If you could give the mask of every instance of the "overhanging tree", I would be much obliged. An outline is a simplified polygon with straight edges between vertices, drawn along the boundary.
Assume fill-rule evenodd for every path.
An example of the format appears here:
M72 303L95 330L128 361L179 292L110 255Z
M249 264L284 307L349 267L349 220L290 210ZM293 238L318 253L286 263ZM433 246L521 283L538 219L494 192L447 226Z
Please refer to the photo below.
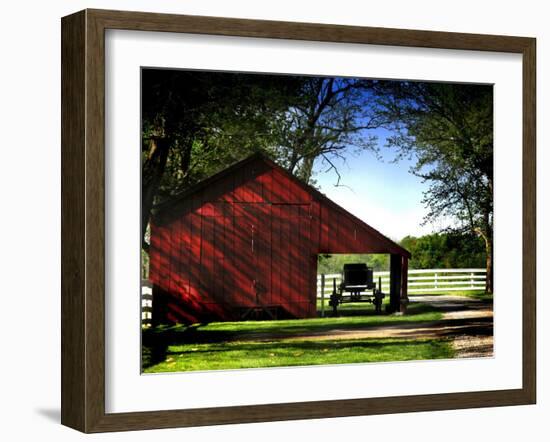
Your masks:
M344 158L344 150L373 148L373 140L365 131L378 126L366 104L371 81L345 78L265 75L146 69L142 72L142 245L147 248L146 229L155 204L171 198L198 181L217 172L254 151L263 150L299 178L308 183L312 183L313 165L316 158L322 158L337 175L339 185L340 175L333 161L337 158Z
M276 144L274 126L280 114L286 110L301 86L301 78L270 75L238 74L171 70L145 69L142 73L142 246L147 249L146 232L150 217L155 205L174 196L198 181L217 172L232 163L257 150L267 150Z
M424 179L430 185L424 196L424 202L429 210L426 222L443 216L452 221L452 230L473 232L483 239L486 252L486 291L492 293L493 289L493 97L492 86L405 82L385 82L377 85L379 111L391 124L386 125L395 134L388 138L388 145L399 148L401 154L417 158L412 173Z
M372 82L368 80L334 77L302 77L302 84L295 101L276 123L278 142L276 153L282 164L293 174L308 184L313 184L313 167L316 159L321 159L337 176L336 186L340 184L340 174L335 163L336 159L346 160L344 153L366 149L373 149L375 145L374 138L369 135L369 130L379 126L378 115L372 113L372 108L369 104L371 97Z

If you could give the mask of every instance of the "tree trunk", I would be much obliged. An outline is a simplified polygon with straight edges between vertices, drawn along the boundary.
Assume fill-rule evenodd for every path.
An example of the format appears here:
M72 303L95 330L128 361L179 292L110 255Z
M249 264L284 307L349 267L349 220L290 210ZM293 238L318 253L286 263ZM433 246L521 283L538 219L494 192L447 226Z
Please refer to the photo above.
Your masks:
M299 172L298 177L302 179L305 183L309 184L311 177L312 174L315 157L309 157L304 159Z
M288 170L291 174L294 174L295 173L295 169L297 165L299 160L298 155L298 153L295 148L293 148L291 156L289 163Z
M486 265L487 269L486 278L487 276L486 283L486 290L485 288L486 293L492 294L493 292L493 262L492 255L488 255L487 258L487 263Z
M151 212L156 194L164 172L167 160L170 142L165 139L151 139L152 146L150 150L151 154L149 158L144 165L143 170L147 169L142 178L142 205L141 210L142 246L146 248L145 235L150 218Z
M493 294L493 244L492 235L484 242L486 242L486 287L485 289L486 293Z
M181 169L185 177L188 174L191 162L192 145L192 141L187 141L189 142L186 142L185 148L182 153L181 160Z

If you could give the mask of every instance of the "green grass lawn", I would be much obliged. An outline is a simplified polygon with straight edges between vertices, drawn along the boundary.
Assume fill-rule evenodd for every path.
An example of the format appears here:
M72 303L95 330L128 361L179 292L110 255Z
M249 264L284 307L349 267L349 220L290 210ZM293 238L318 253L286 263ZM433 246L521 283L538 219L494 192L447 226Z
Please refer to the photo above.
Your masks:
M435 359L452 357L452 350L449 343L444 340L363 339L339 340L307 340L304 335L340 330L367 330L375 326L434 321L441 319L442 313L428 305L419 303L411 304L406 315L375 315L371 304L362 303L341 305L339 317L268 321L218 322L203 325L162 327L143 331L143 347L142 362L145 373L176 371L207 370L346 363Z
M289 340L262 342L240 342L172 345L168 347L165 361L144 368L145 373L206 370L232 369L330 364L378 362L453 358L453 350L449 341L441 339L421 340L386 339L354 339L352 340Z
M475 291L477 290L469 290L471 291L467 291L461 292L463 291L452 292L461 295L459 296L464 296L477 299L482 301L491 302L493 301L493 294L488 294L484 292L486 291L481 290Z
M488 294L483 290L467 290L447 291L443 290L440 292L428 292L424 294L422 293L417 293L409 294L409 297L420 296L424 295L433 296L449 295L452 296L463 296L477 299L483 301L493 301L493 294Z

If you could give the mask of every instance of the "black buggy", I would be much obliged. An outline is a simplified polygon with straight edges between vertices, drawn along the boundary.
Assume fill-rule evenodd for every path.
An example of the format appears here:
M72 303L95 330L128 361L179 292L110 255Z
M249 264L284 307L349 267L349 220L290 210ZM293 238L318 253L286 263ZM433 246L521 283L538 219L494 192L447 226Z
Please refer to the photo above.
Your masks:
M332 307L334 316L337 316L337 308L339 304L354 302L365 302L373 304L378 315L382 312L382 303L385 296L381 289L381 278L379 278L378 287L373 280L373 269L368 267L366 263L353 263L351 264L344 264L342 281L337 288L335 278L333 281L333 292L330 298L329 305Z

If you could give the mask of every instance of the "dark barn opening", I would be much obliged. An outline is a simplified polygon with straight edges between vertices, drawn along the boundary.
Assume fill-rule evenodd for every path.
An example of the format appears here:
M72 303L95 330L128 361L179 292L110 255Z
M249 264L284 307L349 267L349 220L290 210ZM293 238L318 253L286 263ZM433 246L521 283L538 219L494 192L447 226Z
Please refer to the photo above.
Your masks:
M180 196L160 206L151 222L150 279L154 285L152 325L167 323L188 323L265 318L307 318L316 316L317 276L317 255L344 253L390 253L390 311L403 311L407 302L407 272L409 252L276 164L260 154L256 154L201 182Z
M390 303L390 258L390 254L374 254L354 253L352 254L319 254L317 271L318 285L318 308L320 316L324 316L337 314L336 309L340 305L351 303L369 303L374 306L363 305L365 307L354 306L350 309L345 309L343 315L382 313L382 306L385 311L397 311ZM337 301L334 307L335 297Z

